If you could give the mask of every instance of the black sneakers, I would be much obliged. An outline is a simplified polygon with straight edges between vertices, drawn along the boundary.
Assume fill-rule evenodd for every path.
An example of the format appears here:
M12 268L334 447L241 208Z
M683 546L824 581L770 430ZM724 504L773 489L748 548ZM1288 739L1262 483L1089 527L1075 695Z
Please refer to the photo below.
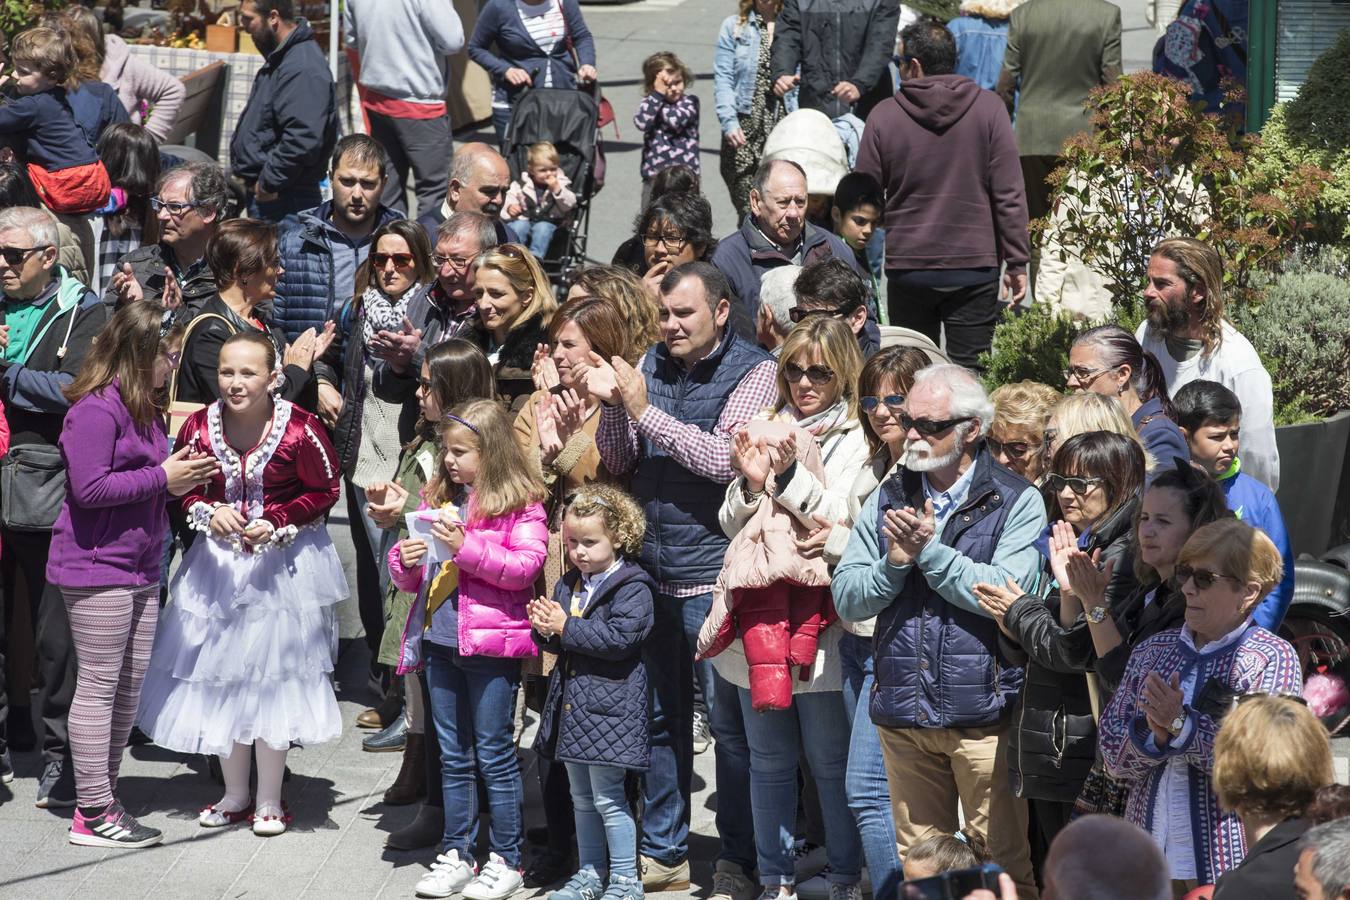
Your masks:
M162 832L141 824L121 807L120 801L113 801L100 815L87 819L77 807L69 834L69 843L85 846L134 849L154 845L162 840Z

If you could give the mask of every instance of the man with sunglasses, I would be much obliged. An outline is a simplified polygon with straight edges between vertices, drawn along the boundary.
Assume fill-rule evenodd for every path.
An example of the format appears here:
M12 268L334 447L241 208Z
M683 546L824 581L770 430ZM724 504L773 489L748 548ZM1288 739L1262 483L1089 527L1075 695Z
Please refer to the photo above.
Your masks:
M161 176L150 202L160 225L160 241L126 253L118 262L103 299L111 311L126 303L141 299L159 301L169 307L184 306L191 314L216 292L215 277L205 259L206 247L226 212L228 189L224 174L217 164L209 162L191 162L172 168Z
M93 342L108 320L102 300L57 265L59 238L55 218L43 208L13 207L0 211L0 388L10 431L9 461L21 456L31 462L23 468L32 473L34 463L64 469L64 459L57 447L69 403L61 389L71 384ZM75 666L69 622L61 593L45 581L48 550L63 491L51 498L14 466L6 514L27 520L19 529L0 521L2 604L28 603L42 685L39 701L46 733L42 738L44 768L38 785L37 804L40 808L74 806L75 798L66 719L74 692ZM8 706L4 689L4 659L0 651L0 757L4 757ZM15 719L27 714L26 689L16 695ZM13 609L0 610L0 623L13 620ZM26 587L21 595L16 588L20 570Z
M866 359L880 349L880 333L877 323L871 314L868 285L853 267L836 258L812 264L804 268L794 284L797 305L790 311L791 321L798 323L814 316L821 315L842 319L857 337L861 354Z
M1000 652L998 625L981 610L971 590L980 581L1002 585L1014 580L1025 591L1035 587L1041 560L1034 543L1046 527L1045 505L1031 483L993 461L984 439L993 417L993 406L973 373L955 365L934 365L918 371L899 418L908 443L899 468L863 505L831 585L837 611L844 620L861 621L877 616L874 651L876 680L870 712L881 740L901 858L925 835L958 830L957 797L969 826L982 834L994 858L1014 877L1022 900L1036 898L1027 836L1028 810L1010 788L1006 737L1023 673Z
M499 152L485 143L473 142L461 146L455 155L450 169L445 198L439 206L419 211L418 223L425 228L433 244L438 240L437 230L454 212L478 212L492 220L497 236L497 243L510 243L513 239L499 218L511 181L510 170L506 160Z
M808 266L818 261L836 258L857 269L853 252L837 236L806 221L807 185L805 172L796 162L776 158L763 162L756 171L749 202L751 211L737 231L719 241L710 260L725 276L733 291L733 301L745 315L733 318L733 324L742 338L754 340L753 327L759 316L761 278L766 272L785 265Z

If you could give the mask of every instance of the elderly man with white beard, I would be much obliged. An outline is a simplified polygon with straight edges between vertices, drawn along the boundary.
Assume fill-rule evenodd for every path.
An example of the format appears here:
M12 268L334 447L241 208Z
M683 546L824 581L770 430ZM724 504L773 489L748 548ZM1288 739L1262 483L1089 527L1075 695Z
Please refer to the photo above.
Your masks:
M1032 484L994 461L984 441L994 409L975 375L957 365L935 365L918 372L899 419L909 444L899 467L863 505L831 584L838 615L851 622L877 617L874 642L875 680L869 711L882 743L901 858L927 836L958 831L958 797L969 827L982 834L992 854L1015 880L1022 900L1037 897L1029 855L1026 804L1010 789L1006 754L1009 717L1022 682L1022 670L1002 654L997 624L982 612L971 590L976 582L1007 584L1019 594L1034 587L1042 563L1035 544L1047 525L1044 504Z

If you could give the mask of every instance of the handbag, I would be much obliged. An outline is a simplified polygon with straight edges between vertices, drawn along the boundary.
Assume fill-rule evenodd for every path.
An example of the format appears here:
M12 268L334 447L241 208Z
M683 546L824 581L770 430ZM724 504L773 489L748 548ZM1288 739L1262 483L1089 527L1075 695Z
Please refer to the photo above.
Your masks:
M43 444L22 444L11 447L0 463L0 524L13 531L34 532L46 532L51 530L60 512L66 496L67 477L65 463L58 446Z
M209 404L177 400L179 381L181 374L181 369L170 382L168 409L168 433L171 439L175 439L188 419L196 412L206 407ZM216 319L224 323L231 333L235 334L235 327L224 317L215 313L201 313L190 321L183 335L182 346L185 347L192 332L199 323L207 319Z

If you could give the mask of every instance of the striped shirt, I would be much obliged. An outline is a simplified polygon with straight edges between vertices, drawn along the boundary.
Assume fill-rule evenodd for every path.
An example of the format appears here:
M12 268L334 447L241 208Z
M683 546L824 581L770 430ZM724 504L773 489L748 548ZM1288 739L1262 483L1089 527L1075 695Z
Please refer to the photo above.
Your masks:
M548 2L542 5L525 3L521 0L517 0L517 7L522 22L530 37L546 57L551 54L556 44L566 37L566 24L560 2ZM546 66L543 87L552 87L551 67Z

